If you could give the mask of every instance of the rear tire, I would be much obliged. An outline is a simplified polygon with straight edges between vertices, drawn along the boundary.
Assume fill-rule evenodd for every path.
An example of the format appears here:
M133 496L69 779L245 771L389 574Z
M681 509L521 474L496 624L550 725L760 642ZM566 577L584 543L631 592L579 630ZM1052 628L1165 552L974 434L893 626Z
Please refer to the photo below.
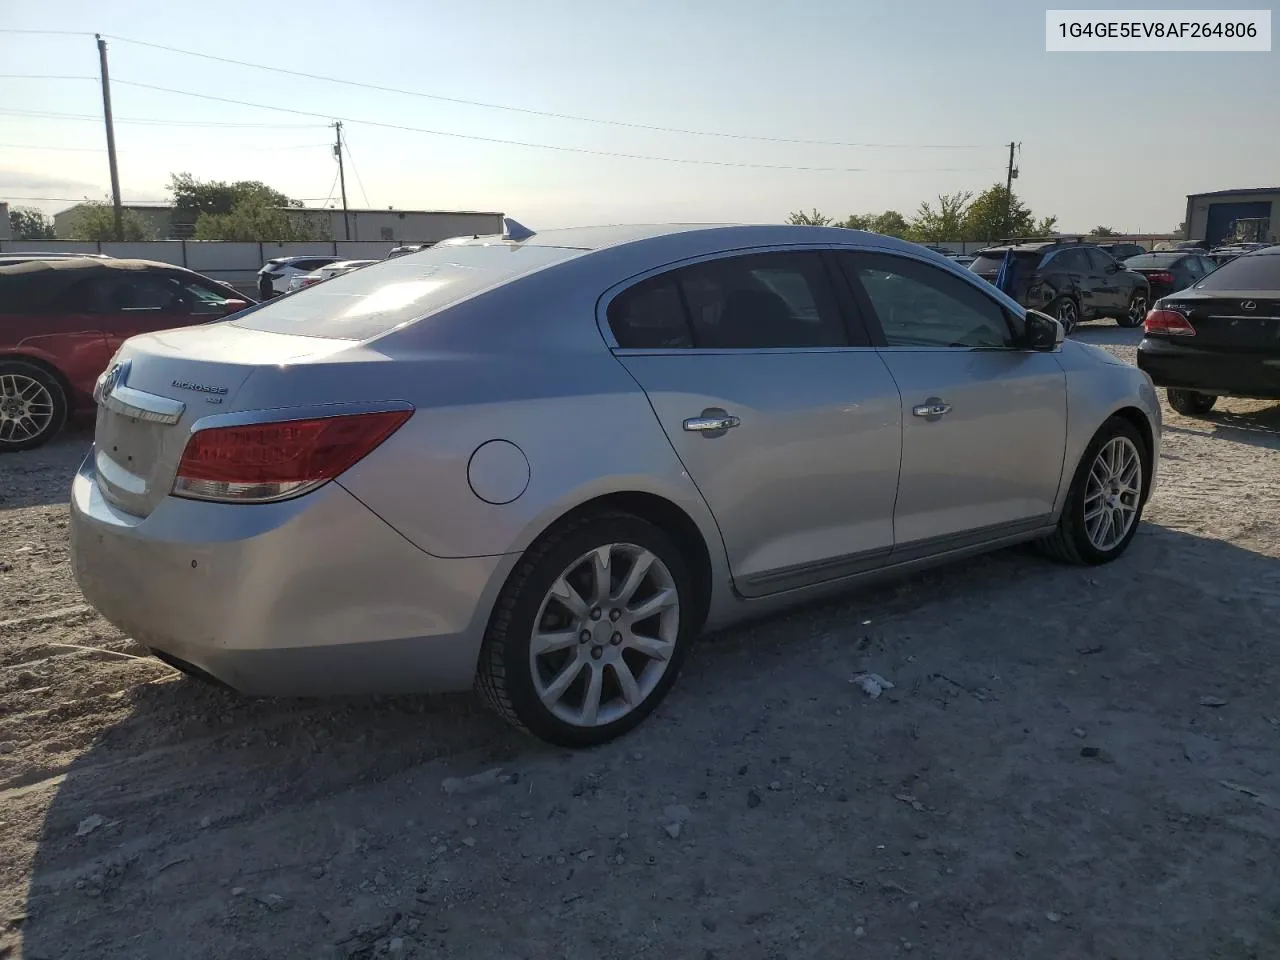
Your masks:
M1189 390L1172 388L1165 391L1170 406L1177 412L1185 416L1197 417L1206 415L1213 410L1218 397Z
M1066 296L1055 299L1051 304L1048 312L1058 320L1063 327L1065 334L1070 334L1079 321L1079 309L1074 300Z
M43 367L23 361L0 361L0 454L31 449L41 446L54 437L64 427L69 411L67 395L59 379Z
M1146 317L1148 306L1148 299L1146 294L1141 291L1137 291L1132 295L1125 315L1117 318L1117 325L1124 328L1135 328L1141 326Z
M628 513L604 512L584 515L552 528L526 552L500 593L480 651L476 687L489 706L511 724L559 747L584 747L602 744L629 732L649 715L674 684L696 626L693 580L681 551L661 529ZM633 617L653 605L655 612L646 617ZM646 572L632 576L641 565Z
M1099 565L1111 562L1125 552L1137 532L1145 505L1151 468L1150 453L1137 429L1124 418L1112 417L1103 424L1086 449L1074 474L1057 530L1036 544L1040 552L1056 561L1076 565ZM1125 487L1132 492L1113 492ZM1128 526L1110 526L1124 522Z

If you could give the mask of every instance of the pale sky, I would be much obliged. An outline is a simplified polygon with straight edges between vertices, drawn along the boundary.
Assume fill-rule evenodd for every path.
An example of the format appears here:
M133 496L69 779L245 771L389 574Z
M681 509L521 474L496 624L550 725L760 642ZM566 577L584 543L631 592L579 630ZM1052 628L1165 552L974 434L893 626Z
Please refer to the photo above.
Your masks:
M0 2L0 200L54 211L86 196L104 200L110 191L94 38L3 33L5 29L84 31L107 34L123 199L164 200L169 172L188 171L202 179L258 179L315 206L337 192L327 119L343 118L354 166L346 176L350 206L502 211L535 228L598 223L673 221L781 221L791 210L815 208L835 216L894 208L909 216L924 199L1003 182L1009 140L1021 142L1015 190L1037 215L1057 214L1061 229L1084 230L1100 223L1128 231L1169 231L1183 218L1186 193L1280 184L1280 53L1046 54L1043 4L1014 0L772 0L379 0L299 3L61 0L56 4ZM295 77L158 50L126 41L143 41L340 79L549 113L746 137L700 136L515 112ZM370 126L368 120L475 137L670 159L622 158ZM263 105L246 106L132 86L126 80ZM765 169L678 162L675 159L836 170ZM766 138L882 145L842 146L771 142ZM1195 8L1244 6L1200 1Z

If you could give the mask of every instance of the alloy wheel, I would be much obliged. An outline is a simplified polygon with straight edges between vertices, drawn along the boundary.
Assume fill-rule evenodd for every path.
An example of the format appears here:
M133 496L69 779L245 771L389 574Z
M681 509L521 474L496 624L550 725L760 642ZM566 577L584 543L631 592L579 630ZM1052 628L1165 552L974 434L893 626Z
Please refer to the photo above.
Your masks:
M1130 303L1128 314L1132 326L1137 326L1143 323L1146 317L1147 311L1147 301L1145 297L1140 294L1133 297Z
M48 429L55 415L54 399L48 387L38 380L23 374L0 374L0 443L23 443L38 436Z
M1100 551L1110 551L1123 541L1135 524L1141 498L1142 476L1142 460L1137 448L1131 439L1125 436L1115 436L1102 447L1090 468L1084 498L1084 522L1086 535L1093 546Z
M530 644L530 663L535 691L545 708L563 722L580 727L598 727L613 723L640 706L651 695L668 668L680 631L680 595L672 572L653 552L631 543L614 543L595 548L574 561L556 579L540 605Z
M1057 318L1064 328L1064 332L1070 333L1076 324L1077 314L1074 302L1068 299L1062 301L1059 305L1057 313Z

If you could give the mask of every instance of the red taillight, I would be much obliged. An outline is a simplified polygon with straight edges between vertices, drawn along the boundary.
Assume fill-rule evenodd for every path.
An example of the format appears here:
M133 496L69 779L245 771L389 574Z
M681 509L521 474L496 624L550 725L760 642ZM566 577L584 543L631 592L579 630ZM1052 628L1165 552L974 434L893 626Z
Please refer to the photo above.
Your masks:
M1185 315L1177 311L1161 309L1156 309L1149 312L1143 323L1144 333L1150 335L1181 336L1195 336L1196 331Z
M1157 271L1144 274L1150 283L1155 283L1169 285L1173 284L1176 280L1171 272Z
M343 473L381 444L412 415L412 411L404 410L213 428L193 433L181 458L172 490L175 496L197 499L239 502L264 502L297 496L310 491Z

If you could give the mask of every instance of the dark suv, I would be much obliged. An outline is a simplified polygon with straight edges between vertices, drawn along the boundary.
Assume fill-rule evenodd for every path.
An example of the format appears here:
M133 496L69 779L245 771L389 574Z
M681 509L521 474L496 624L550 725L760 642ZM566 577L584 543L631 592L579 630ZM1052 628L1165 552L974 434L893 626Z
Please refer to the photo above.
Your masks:
M1068 333L1080 321L1112 316L1121 327L1139 327L1145 318L1150 300L1148 284L1143 275L1129 270L1097 246L1079 240L1049 239L1016 239L982 250L969 269L995 284L1008 255L1013 270L1007 271L1003 289L1024 306L1048 313L1057 318ZM1011 271L1012 285L1007 282Z

